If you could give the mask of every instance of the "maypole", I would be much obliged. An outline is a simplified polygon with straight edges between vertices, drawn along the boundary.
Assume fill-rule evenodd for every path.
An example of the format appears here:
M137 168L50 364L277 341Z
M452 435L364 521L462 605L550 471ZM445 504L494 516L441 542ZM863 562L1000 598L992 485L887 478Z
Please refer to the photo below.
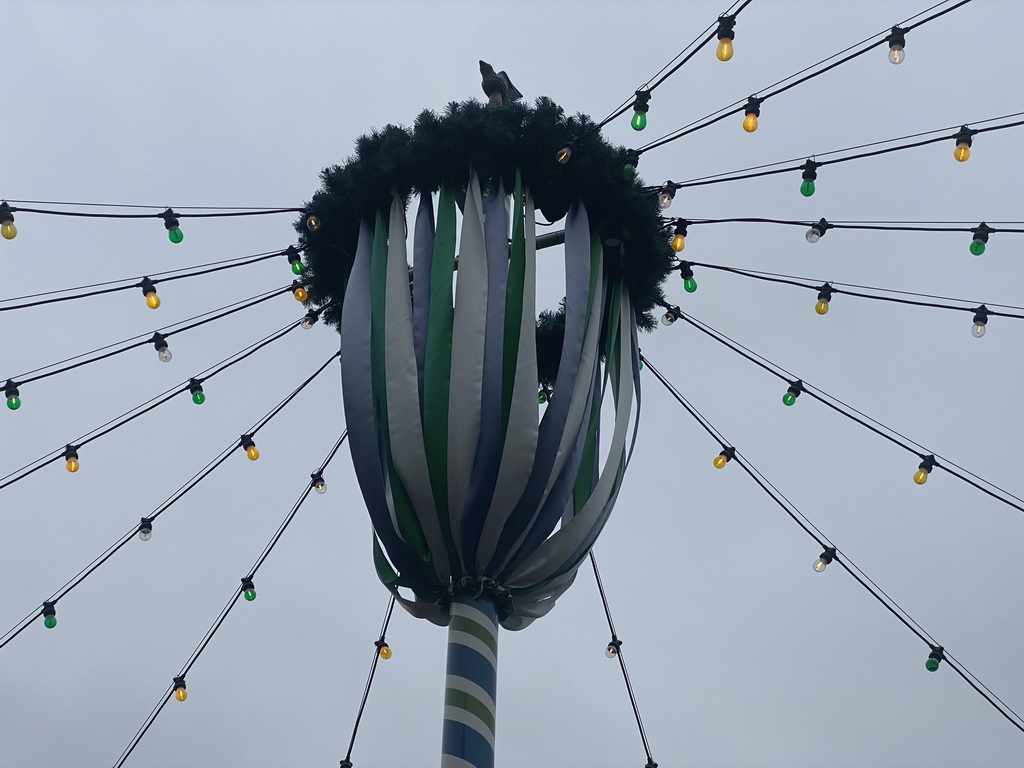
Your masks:
M374 560L379 578L408 613L449 628L442 756L443 768L494 768L498 629L520 630L548 612L571 583L611 513L627 465L639 411L638 326L652 328L651 309L662 301L660 284L672 266L671 253L661 232L656 200L621 170L626 150L608 146L585 118L568 119L556 105L542 98L533 109L517 102L518 93L504 75L482 67L489 104L452 104L444 117L423 112L412 131L391 126L358 141L355 159L323 172L323 189L314 196L301 223L310 297L340 329L344 405L354 467L374 528ZM565 297L558 312L535 313L537 210L550 220L564 219ZM406 219L411 194L420 195L413 222ZM575 165L565 163L567 147L587 158ZM612 432L601 449L602 411Z

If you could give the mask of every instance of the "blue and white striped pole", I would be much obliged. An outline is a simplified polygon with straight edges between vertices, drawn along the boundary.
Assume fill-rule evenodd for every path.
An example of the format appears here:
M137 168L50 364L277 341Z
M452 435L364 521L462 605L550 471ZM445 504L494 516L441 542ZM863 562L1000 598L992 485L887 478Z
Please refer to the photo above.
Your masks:
M447 664L441 768L494 768L498 621L496 605L485 596L479 599L464 595L455 595L451 601L448 640Z

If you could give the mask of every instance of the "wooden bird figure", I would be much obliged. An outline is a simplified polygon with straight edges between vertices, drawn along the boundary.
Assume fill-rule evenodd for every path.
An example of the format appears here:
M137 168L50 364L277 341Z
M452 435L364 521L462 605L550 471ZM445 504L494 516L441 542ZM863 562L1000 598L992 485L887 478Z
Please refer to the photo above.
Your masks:
M522 98L522 93L517 90L504 71L495 72L492 66L480 59L479 63L482 80L482 89L488 97L490 105L502 105L506 100L513 101Z

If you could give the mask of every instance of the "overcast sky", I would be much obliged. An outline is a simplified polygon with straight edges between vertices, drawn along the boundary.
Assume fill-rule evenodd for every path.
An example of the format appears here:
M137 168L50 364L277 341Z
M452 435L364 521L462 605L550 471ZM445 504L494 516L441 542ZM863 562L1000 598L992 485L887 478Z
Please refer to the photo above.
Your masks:
M548 95L569 111L605 116L726 9L722 2L8 3L4 15L1 195L7 199L191 206L297 206L312 196L322 167L344 161L360 134L458 99L480 98L478 58L505 70L527 98ZM719 447L646 375L640 438L616 508L596 550L655 759L662 766L1019 766L1024 738L948 668L926 672L926 648L837 566L817 576L810 566L821 550L736 467L712 468ZM258 435L259 462L238 453L156 522L151 542L133 541L59 604L56 630L36 623L0 652L0 766L111 766L246 573L344 427L338 370L333 365ZM1024 711L1020 555L1024 516L941 472L920 488L910 480L919 460L807 398L784 408L785 385L681 322L641 338L642 350L775 485L933 635L1011 706ZM237 606L188 676L188 701L170 702L129 761L130 766L334 766L343 757L388 596L373 574L369 524L345 448L327 471L328 494L309 498L257 577L258 600ZM993 318L983 339L971 338L969 315L837 296L827 317L814 314L812 292L698 269L695 295L670 279L668 297L699 319L909 437L1021 496L1022 321ZM71 476L59 462L0 492L0 633L16 623L249 428L338 348L333 329L293 333L210 381L201 408L184 395L81 450L81 471ZM686 179L1019 112L1024 82L1018 51L1024 8L1007 0L977 0L907 36L906 62L891 67L883 47L764 104L758 132L747 135L737 116L642 157L639 174L649 183ZM585 570L549 616L500 640L497 766L643 766L645 759L617 666L603 656L608 634L592 575ZM953 162L953 141L820 170L815 197L800 197L798 173L680 191L669 213L690 218L755 217L988 222L1020 220L1021 128L979 136L968 163ZM968 255L969 235L833 231L811 246L800 228L738 224L692 227L684 255L701 262L1022 306L1021 235L994 235L983 258ZM160 221L80 220L19 213L17 239L0 242L0 298L129 277L283 248L294 241L291 215L182 221L184 243L171 245ZM723 65L707 48L655 93L642 139L622 117L604 132L615 144L636 145L693 121L925 9L925 0L836 3L754 0L736 24L735 59ZM162 366L149 346L23 387L21 410L0 412L0 475L48 453L303 315L289 295L170 339L174 360ZM138 290L0 315L2 379L288 284L292 276L283 257L262 264L159 286L164 306L152 312ZM397 611L387 637L395 656L380 666L352 759L361 768L437 765L441 732L445 631ZM553 307L561 295L558 254L544 251L538 304Z

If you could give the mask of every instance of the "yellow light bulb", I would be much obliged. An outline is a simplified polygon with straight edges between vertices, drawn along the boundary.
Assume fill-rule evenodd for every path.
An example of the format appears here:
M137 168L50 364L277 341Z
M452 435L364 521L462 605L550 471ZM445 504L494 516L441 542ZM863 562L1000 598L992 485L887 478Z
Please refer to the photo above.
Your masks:
M73 473L78 471L80 466L79 462L77 458L69 458L66 463L66 467L69 472Z
M176 688L174 693L175 697L178 701L183 702L187 699L188 695L187 690L183 687Z
M964 162L969 159L971 152L969 147L966 142L958 142L954 151L954 159L959 162Z
M17 229L12 220L8 220L0 224L0 234L5 239L12 240L17 234Z
M149 291L145 296L147 306L152 309L157 309L161 305L161 301L159 297L155 291Z
M726 456L720 454L713 459L713 466L718 469L724 468L728 460Z
M392 658L392 651L389 646L385 644L380 647L379 652L380 658L386 660Z
M680 234L676 234L672 239L670 245L671 249L675 252L680 252L684 250L685 246L685 237Z
M716 57L721 61L725 62L730 60L733 56L734 51L732 39L724 38L719 40L716 51Z
M752 133L756 131L758 126L758 117L752 113L747 113L742 124L743 130L749 133Z
M829 302L823 300L819 300L815 305L815 312L820 315L824 315L828 313L829 309Z
M308 292L303 288L299 287L294 290L293 294L296 300L300 302L305 302L308 298Z
M922 485L926 483L928 478L928 472L923 469L918 469L915 473L913 477L914 482L919 485Z
M254 444L246 448L246 454L249 460L254 461L258 460L260 457L260 453Z

